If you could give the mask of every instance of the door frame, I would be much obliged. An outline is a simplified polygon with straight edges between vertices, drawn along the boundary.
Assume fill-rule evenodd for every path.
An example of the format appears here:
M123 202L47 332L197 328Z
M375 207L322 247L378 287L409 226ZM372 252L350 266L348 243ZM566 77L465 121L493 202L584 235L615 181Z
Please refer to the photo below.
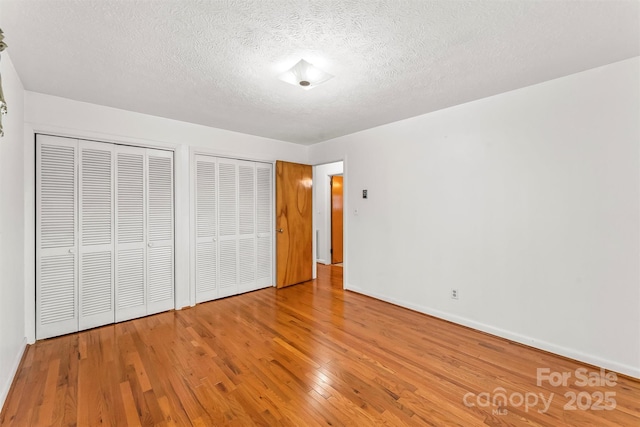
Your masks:
M189 253L188 249L189 241L188 226L181 225L176 219L188 215L188 208L183 196L177 190L182 182L182 177L189 166L186 150L182 150L180 144L168 143L124 136L107 134L77 129L68 129L41 123L25 122L24 131L25 140L24 151L25 210L24 271L24 292L25 302L24 306L25 338L28 345L36 342L36 178L36 134L42 134L66 138L124 145L130 145L143 148L158 149L173 152L174 172L174 277L174 308L179 309L184 307L184 282L188 280L188 273L184 266L189 264L184 255Z
M344 157L336 159L313 164L313 179L316 181L323 178L318 176L316 167L331 163L343 162L343 170L342 174L343 178L343 288L348 290L348 274L349 270L348 255L348 250L349 244L348 240L349 218L349 188L347 155L345 153ZM314 231L313 236L313 279L317 279L317 246L316 231L318 224L317 216L314 211L312 227ZM317 186L313 184L313 196L315 201L319 196L317 190ZM331 197L330 191L328 197ZM330 212L327 214L330 216ZM329 222L330 225L330 217Z
M275 234L276 221L275 214L275 161L262 158L247 158L246 156L236 155L213 148L197 147L189 147L188 161L190 166L189 171L189 226L188 235L191 241L195 242L196 229L195 228L196 202L195 193L196 189L195 162L195 158L197 155L269 164L272 166L272 184L271 189L272 211L272 232ZM189 259L189 303L188 305L192 307L196 305L196 275L195 244L189 243L188 247ZM274 288L276 285L276 252L275 235L272 241L272 260L271 279Z
M76 252L78 256L76 260L76 309L80 310L81 290L81 280L79 276L81 267L80 256L82 252L79 237L81 233L80 223L82 215L80 203L82 191L80 187L82 169L80 154L83 146L105 144L111 146L112 160L112 195L113 199L112 210L112 226L114 231L116 226L116 164L117 160L116 145L146 149L157 150L163 152L162 157L171 152L172 168L173 238L173 306L167 310L180 309L178 295L177 268L178 258L177 247L178 243L177 232L176 150L171 147L144 145L133 142L124 142L125 138L110 140L100 137L90 137L76 136L54 132L34 130L32 144L25 144L25 195L30 194L28 190L33 189L33 199L25 198L25 208L29 202L33 202L32 209L25 209L25 280L25 338L28 344L33 344L37 338L37 314L38 304L36 292L38 273L37 267L38 263L38 225L37 216L38 199L37 186L38 178L37 139L38 135L65 139L75 141L77 153L75 162L76 196L76 212L78 224L76 230ZM115 282L112 281L112 302L114 306L113 322L97 325L101 326L117 323L115 306L117 297ZM115 266L116 246L116 234L113 230L112 238L113 242L112 255L112 276L114 281L116 276ZM26 179L30 170L33 170L33 180ZM95 326L89 326L74 332L80 332ZM33 240L28 240L29 233L33 233ZM30 150L32 149L33 157L28 156ZM145 262L145 278L147 274L147 267ZM78 326L80 326L80 317L77 318ZM145 159L145 171L148 166ZM148 183L145 177L145 188ZM148 237L145 231L145 242ZM29 299L32 294L33 300Z

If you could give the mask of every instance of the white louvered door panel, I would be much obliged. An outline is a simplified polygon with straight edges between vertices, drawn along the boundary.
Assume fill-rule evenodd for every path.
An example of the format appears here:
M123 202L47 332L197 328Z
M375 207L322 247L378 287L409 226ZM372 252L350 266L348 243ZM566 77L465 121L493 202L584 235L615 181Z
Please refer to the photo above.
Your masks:
M79 141L79 264L79 330L91 328L114 322L114 293L113 264L114 248L113 163L114 145L87 141Z
M256 256L257 260L256 277L256 288L263 288L273 285L272 275L273 253L272 231L274 227L272 216L273 207L272 206L273 195L272 188L272 165L268 164L257 163L256 166L256 211L257 241Z
M146 149L142 148L123 146L116 146L115 165L116 169L115 180L115 205L116 219L115 223L116 239L115 278L115 304L116 308L115 319L118 322L147 315L146 288L146 242L145 209L146 205L145 182L145 167Z
M256 166L254 162L238 161L238 213L239 222L238 235L238 278L239 292L244 292L251 291L256 289Z
M174 254L173 159L173 152L147 149L147 156L147 287L147 314L153 314L175 308L174 295Z
M42 339L77 331L78 325L77 231L78 227L77 208L77 140L42 135L38 135L36 145L36 319L36 339Z
M227 159L218 159L218 220L219 262L218 266L219 272L219 297L234 295L238 293L238 166L236 161Z
M216 158L207 156L195 155L195 172L195 183L196 235L196 302L202 302L214 299L218 297L217 258L217 211L216 207L217 201L216 192L217 194Z

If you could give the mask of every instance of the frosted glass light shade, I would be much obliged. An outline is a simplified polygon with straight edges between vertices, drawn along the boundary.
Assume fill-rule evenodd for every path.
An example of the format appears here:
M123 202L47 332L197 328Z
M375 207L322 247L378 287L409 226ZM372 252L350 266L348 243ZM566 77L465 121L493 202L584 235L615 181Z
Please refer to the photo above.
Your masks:
M321 84L333 78L333 75L327 73L319 69L308 62L302 59L290 69L278 77L280 80L302 88L308 90Z

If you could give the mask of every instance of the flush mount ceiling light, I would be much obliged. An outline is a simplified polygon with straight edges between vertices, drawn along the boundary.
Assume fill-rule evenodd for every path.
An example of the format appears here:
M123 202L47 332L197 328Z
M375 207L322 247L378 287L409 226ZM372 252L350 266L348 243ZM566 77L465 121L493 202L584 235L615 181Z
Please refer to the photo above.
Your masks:
M283 81L302 88L308 90L321 84L333 78L333 75L327 73L319 69L308 62L302 59L289 70L279 76L279 79Z

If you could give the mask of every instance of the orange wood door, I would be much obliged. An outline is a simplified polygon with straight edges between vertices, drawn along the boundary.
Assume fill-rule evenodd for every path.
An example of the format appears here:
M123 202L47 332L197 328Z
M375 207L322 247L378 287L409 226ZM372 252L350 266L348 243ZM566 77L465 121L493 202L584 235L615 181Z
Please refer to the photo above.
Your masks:
M312 167L308 165L277 161L276 168L276 284L279 288L307 281L312 279Z
M331 179L331 249L331 263L334 264L343 262L343 176L333 176Z

